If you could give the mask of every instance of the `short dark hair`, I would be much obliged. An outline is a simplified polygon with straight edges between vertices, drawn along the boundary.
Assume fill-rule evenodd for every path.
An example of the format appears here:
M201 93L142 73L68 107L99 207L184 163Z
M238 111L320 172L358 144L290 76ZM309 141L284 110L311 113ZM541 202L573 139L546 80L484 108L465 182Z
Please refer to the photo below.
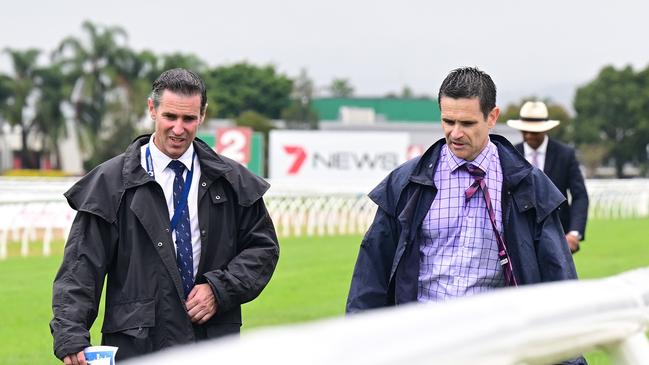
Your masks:
M164 90L166 90L186 96L192 96L200 94L201 98L201 114L205 114L205 108L207 104L207 99L205 83L197 74L192 71L180 68L175 68L164 72L153 82L151 98L156 109L158 107Z
M481 111L486 119L496 105L496 87L493 81L489 75L475 67L461 67L451 71L441 84L438 95L438 103L441 107L441 97L449 97L454 99L465 98L479 98Z

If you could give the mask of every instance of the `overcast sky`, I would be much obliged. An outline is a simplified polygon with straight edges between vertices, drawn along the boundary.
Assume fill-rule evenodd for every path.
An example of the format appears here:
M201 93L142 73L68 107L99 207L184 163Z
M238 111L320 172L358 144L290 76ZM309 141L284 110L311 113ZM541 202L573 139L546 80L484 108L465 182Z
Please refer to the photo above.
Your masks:
M86 19L104 25L119 25L128 32L130 47L164 53L180 51L195 54L212 66L247 60L255 64L274 63L281 72L295 77L303 67L319 86L324 86L334 78L349 78L358 96L377 96L399 91L407 84L418 94L435 95L444 76L453 68L466 65L477 66L491 74L499 90L498 103L502 105L532 94L570 104L576 87L594 78L602 67L609 64L620 66L631 64L637 69L649 65L649 2L628 0L598 1L545 0L536 2L520 0L462 1L418 1L289 0L281 1L259 0L199 1L78 0L67 1L8 0L0 6L0 48L18 48L35 47L50 51L67 35L81 36L81 22ZM8 72L8 63L4 55L0 60L0 70Z

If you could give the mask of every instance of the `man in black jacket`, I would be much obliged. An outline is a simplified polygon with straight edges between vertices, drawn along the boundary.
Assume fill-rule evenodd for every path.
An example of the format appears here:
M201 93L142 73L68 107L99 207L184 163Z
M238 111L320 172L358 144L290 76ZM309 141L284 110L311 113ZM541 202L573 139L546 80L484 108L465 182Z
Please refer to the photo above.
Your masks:
M137 138L124 153L98 166L65 193L71 207L78 211L66 245L63 261L53 285L53 318L50 324L56 356L66 364L86 364L82 349L90 345L89 330L96 318L104 281L107 276L102 344L119 347L117 360L147 353L171 346L238 332L241 325L241 304L256 298L269 281L278 260L279 248L275 231L262 197L270 185L239 164L215 153L209 146L194 137L205 116L207 100L204 82L193 72L181 68L164 72L154 83L147 107L155 124L155 134Z
M571 198L570 203L566 200L561 206L559 212L562 224L571 252L574 253L579 250L580 241L584 239L588 212L589 201L583 177L573 148L567 145L548 137L546 132L559 125L559 121L549 120L547 107L542 101L527 101L521 108L519 120L510 120L506 122L510 127L520 130L525 141L514 146L531 164L545 172L562 194L568 199L568 191Z

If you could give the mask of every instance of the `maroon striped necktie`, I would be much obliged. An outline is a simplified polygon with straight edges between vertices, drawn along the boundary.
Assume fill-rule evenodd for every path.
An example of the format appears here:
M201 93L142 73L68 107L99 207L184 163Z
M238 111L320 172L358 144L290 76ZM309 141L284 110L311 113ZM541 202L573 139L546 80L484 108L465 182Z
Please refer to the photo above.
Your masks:
M499 232L496 225L495 214L491 202L487 186L484 180L485 173L477 167L472 164L466 164L464 165L469 173L475 180L465 192L466 201L468 202L473 195L480 189L482 189L492 227L497 241L498 249L499 262L503 269L504 277L506 286L517 286L517 285L513 272L512 264L507 251L504 239Z

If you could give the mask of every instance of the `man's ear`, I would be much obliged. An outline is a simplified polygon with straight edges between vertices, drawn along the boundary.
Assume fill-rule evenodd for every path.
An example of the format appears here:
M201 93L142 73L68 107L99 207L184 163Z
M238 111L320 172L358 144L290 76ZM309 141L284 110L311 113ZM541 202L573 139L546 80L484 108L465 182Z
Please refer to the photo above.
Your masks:
M155 120L155 116L156 112L153 101L151 98L148 98L147 103L150 116L152 120Z
M495 125L497 121L500 114L500 110L498 106L495 106L490 112L487 118L487 121L489 128L493 128Z
M199 124L203 122L206 116L206 114L208 105L206 102L206 104L202 111L200 119L200 123Z

